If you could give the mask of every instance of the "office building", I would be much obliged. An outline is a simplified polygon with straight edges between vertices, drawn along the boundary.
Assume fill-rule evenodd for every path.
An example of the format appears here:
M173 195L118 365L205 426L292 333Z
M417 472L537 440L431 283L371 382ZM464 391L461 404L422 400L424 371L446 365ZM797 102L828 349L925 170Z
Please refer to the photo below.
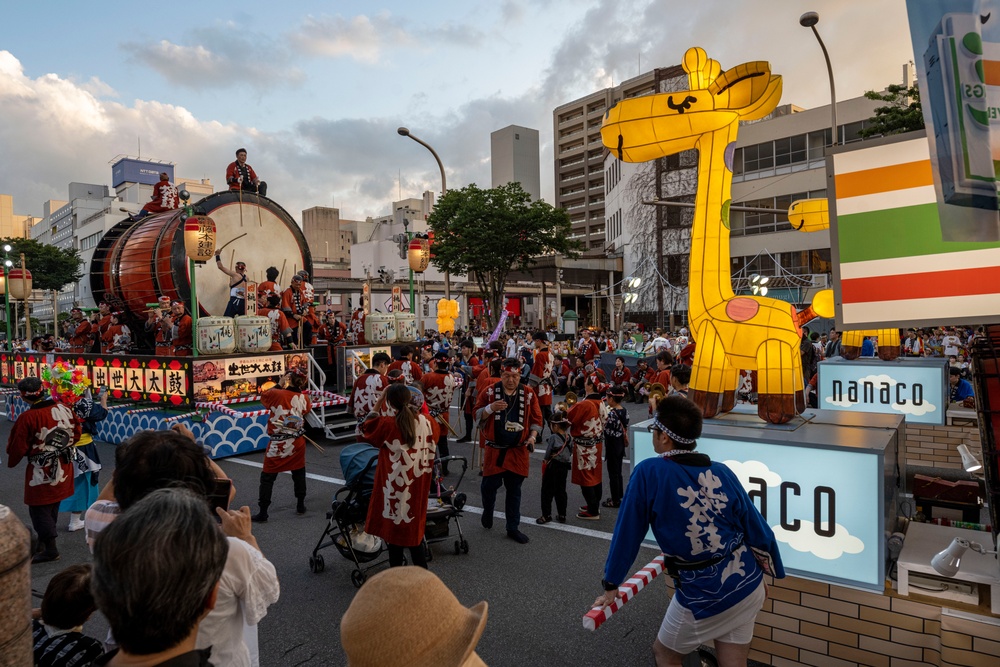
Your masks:
M491 133L491 157L492 187L497 187L512 182L518 182L534 201L540 199L540 168L539 135L537 130L515 125L511 125Z
M656 92L657 69L624 82L620 85L595 92L557 107L553 112L555 206L566 209L570 216L572 227L572 236L582 243L584 253L602 255L605 247L605 150L601 141L600 130L605 111L621 99Z
M34 216L20 215L14 213L14 209L13 196L0 193L0 238L25 238L29 236L28 231L31 227L38 219Z

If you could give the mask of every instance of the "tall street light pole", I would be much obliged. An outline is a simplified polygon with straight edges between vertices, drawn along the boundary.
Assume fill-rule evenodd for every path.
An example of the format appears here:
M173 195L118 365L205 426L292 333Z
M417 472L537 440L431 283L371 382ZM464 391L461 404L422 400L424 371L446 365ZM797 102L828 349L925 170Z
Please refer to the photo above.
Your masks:
M7 347L9 351L13 350L12 344L11 319L9 293L9 269L13 266L13 262L9 258L9 254L12 250L12 246L7 244L3 246L4 256L3 268L4 282L4 298L6 327Z
M446 180L446 176L442 161L434 149L428 144L417 137L411 134L407 127L400 127L396 130L400 136L407 137L415 141L429 150L437 162L440 171L441 179L441 192L442 196L447 193ZM450 300L450 276L448 272L445 273L445 298Z
M799 22L802 27L810 27L820 46L826 62L830 86L831 106L831 125L832 133L831 137L832 145L835 146L839 144L839 136L837 119L836 96L834 78L831 62L827 49L816 28L816 26L819 21L819 14L816 12L806 12L800 16Z

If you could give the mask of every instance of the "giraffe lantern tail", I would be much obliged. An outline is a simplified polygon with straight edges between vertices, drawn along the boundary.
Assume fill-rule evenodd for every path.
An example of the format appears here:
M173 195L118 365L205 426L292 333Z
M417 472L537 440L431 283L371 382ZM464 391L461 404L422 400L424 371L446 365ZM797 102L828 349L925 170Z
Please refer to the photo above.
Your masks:
M801 327L810 321L818 317L825 318L833 318L835 313L834 306L834 298L833 291L829 289L825 289L816 293L810 306L803 310L795 313L796 326Z

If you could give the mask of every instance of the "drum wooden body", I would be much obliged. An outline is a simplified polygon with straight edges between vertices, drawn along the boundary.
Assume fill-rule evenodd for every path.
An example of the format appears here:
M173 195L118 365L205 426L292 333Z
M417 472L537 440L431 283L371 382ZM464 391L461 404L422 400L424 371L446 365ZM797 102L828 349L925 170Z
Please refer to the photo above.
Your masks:
M395 320L396 334L397 342L413 342L417 340L417 318L415 314L409 313L396 313L394 316Z
M376 345L396 342L397 337L395 325L395 317L390 313L382 313L374 312L367 315L365 319L365 337L368 345Z
M235 323L233 318L213 316L205 316L198 319L195 340L196 347L199 355L211 355L232 354L236 349L236 338Z
M123 221L107 232L96 249L90 267L90 282L95 301L107 298L120 301L142 322L146 305L161 296L182 300L191 309L191 289L183 236L182 209L145 217L138 222ZM294 273L302 269L312 273L311 255L302 231L289 214L274 201L253 193L226 191L210 195L194 204L195 212L211 216L217 227L217 249L237 238L222 251L222 262L231 269L238 260L246 263L249 281L263 281L267 267L274 266L279 270L278 284L287 285ZM229 297L229 278L211 262L197 265L196 282L200 313L206 315L224 313Z
M237 347L239 351L249 353L267 352L271 346L271 322L267 316L248 316L236 316L235 321L237 341Z

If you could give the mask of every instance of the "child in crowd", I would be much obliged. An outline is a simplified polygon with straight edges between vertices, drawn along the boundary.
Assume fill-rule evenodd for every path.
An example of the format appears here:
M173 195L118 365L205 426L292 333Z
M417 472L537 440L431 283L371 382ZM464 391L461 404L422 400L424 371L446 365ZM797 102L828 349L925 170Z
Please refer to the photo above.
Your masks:
M602 506L608 508L618 508L621 502L623 491L622 463L626 453L628 438L629 415L627 409L622 406L622 402L626 394L625 388L621 385L614 385L608 395L609 408L604 430L605 455L609 479L610 497L603 502Z
M670 390L667 395L681 395L687 398L691 373L691 367L681 363L676 363L671 368Z
M82 634L82 626L97 608L90 590L92 568L90 564L78 564L65 569L54 576L47 586L41 605L40 613L36 610L33 623L34 663L39 667L71 667L89 665L105 652L102 642Z
M572 466L572 439L568 432L570 423L565 410L555 410L549 424L551 433L546 439L546 449L543 462L541 501L542 514L535 522L541 526L552 521L551 507L554 498L557 510L557 521L565 524L568 500L567 491L567 478Z

